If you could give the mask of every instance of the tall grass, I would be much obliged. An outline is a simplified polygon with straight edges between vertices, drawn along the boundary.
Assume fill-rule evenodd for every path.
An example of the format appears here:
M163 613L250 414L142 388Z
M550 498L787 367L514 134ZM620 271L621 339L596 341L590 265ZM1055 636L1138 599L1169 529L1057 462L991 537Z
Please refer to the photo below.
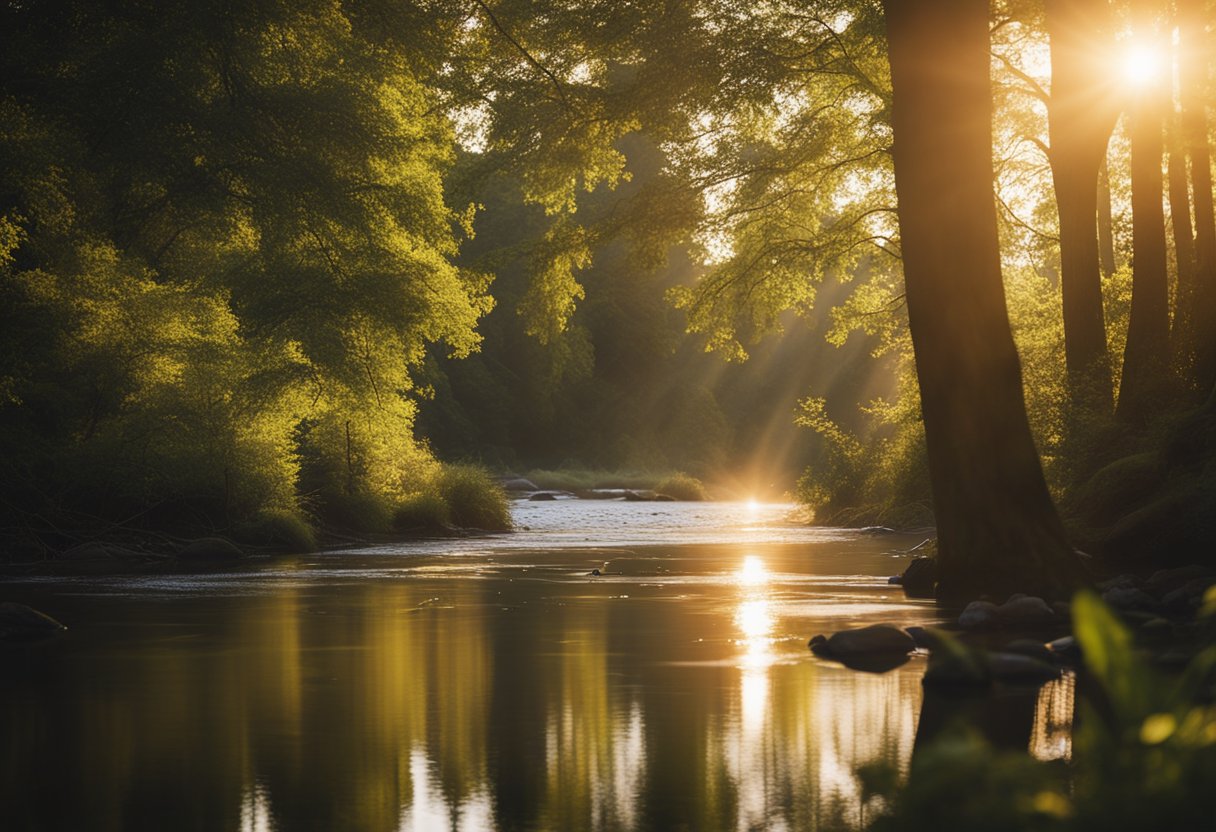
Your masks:
M683 501L703 501L708 500L709 496L703 484L699 479L683 473L676 473L661 480L654 489L659 493L667 495Z

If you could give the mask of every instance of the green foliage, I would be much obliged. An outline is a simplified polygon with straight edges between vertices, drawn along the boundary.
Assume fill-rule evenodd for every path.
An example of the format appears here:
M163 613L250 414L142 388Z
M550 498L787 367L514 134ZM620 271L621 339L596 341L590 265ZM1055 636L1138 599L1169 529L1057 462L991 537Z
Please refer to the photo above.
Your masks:
M676 473L659 481L654 490L659 493L671 496L683 501L704 501L710 499L704 485L699 479L683 473Z
M1129 629L1091 592L1078 593L1072 606L1074 624L1092 686L1081 686L1080 715L1075 727L1072 768L1064 772L1021 753L997 753L973 733L949 733L926 748L917 748L908 782L899 788L872 776L887 804L887 811L870 825L874 830L967 829L1071 829L1122 830L1202 828L1210 822L1210 808L1203 796L1216 775L1216 709L1211 704L1212 685L1216 678L1216 647L1210 643L1195 656L1181 677L1161 677L1138 652ZM1211 611L1216 609L1216 593L1211 593L1201 623L1215 636Z
M298 512L267 510L260 512L251 518L234 525L232 532L234 539L241 543L270 547L293 553L311 552L316 550L317 544L316 536L312 528Z
M505 492L490 476L484 468L471 465L443 465L435 484L438 493L447 505L451 521L459 527L493 531L503 531L511 529L513 525Z
M434 90L417 77L427 60L384 47L383 34L365 26L365 3L312 2L231 7L208 2L145 9L78 3L6 7L0 40L0 454L5 475L0 493L9 526L27 528L53 548L61 538L113 523L223 528L307 506L327 521L359 529L387 528L388 507L427 479L435 462L412 438L414 376L428 344L440 342L458 356L478 347L475 324L491 307L487 275L457 266L458 228L468 230L468 212L447 205L444 178L454 158L454 135Z
M407 496L394 512L393 526L396 531L407 532L431 531L435 532L449 530L452 526L451 513L447 501L434 488Z

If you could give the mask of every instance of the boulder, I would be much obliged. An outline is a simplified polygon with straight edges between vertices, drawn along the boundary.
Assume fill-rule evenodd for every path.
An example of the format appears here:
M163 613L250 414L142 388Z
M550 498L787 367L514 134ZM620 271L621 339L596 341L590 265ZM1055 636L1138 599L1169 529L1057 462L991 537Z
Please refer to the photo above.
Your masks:
M958 621L959 627L965 630L977 630L990 629L999 626L1000 621L997 606L990 601L975 601L967 605L960 615Z
M940 644L940 640L936 635L933 630L918 626L911 626L904 629L909 634L918 648L931 650L937 648Z
M1110 606L1119 610L1152 610L1158 607L1157 600L1142 590L1129 586L1116 586L1106 590L1102 594L1102 599Z
M1141 582L1135 575L1127 574L1122 574L1099 582L1096 585L1100 592L1105 592L1112 589L1139 588Z
M1198 579L1207 579L1207 586L1216 583L1216 571L1210 567L1201 565L1191 565L1172 569L1163 569L1153 573L1144 585L1145 591L1162 598Z
M12 602L0 602L0 641L17 641L34 640L48 637L64 631L67 629L62 623L24 604Z
M1001 652L1031 657L1040 661L1050 663L1055 659L1051 650L1042 642L1032 639L1017 639L1010 642L1003 647Z
M231 541L221 537L209 537L195 540L183 547L177 555L182 560L205 562L230 562L244 559L244 552Z
M1079 663L1082 658L1082 652L1080 646L1075 637L1070 635L1056 639L1046 644L1046 646L1056 660L1071 664Z
M932 598L935 594L937 579L937 570L936 561L929 557L917 557L911 561L901 577L901 583L908 597L917 598Z
M1015 595L998 608L996 612L1001 624L1005 626L1016 627L1039 627L1049 625L1056 621L1056 616L1053 610L1042 598L1022 595Z
M1168 611L1186 614L1190 614L1196 611L1202 604L1204 596L1209 587L1216 583L1216 577L1208 576L1200 576L1193 578L1184 584L1164 595L1162 599L1162 604Z
M652 500L656 502L676 502L677 498L673 497L673 496L661 493L657 493L653 496Z
M988 655L987 660L991 678L1001 681L1027 683L1036 683L1050 681L1059 677L1060 670L1046 661L1019 653L996 652Z
M862 656L887 655L904 655L916 649L916 643L908 633L896 627L885 624L879 624L852 630L840 631L821 641L812 638L811 649L818 654L840 659Z
M623 495L623 500L631 502L643 502L650 501L650 498L634 491L626 491Z
M553 492L541 492L533 493L528 498L529 501L554 501L558 498Z

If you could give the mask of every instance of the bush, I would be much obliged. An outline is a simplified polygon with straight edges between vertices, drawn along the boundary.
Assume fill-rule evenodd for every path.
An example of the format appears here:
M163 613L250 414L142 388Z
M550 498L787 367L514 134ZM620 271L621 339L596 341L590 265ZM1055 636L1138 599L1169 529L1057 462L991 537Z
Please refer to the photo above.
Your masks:
M266 510L259 513L254 517L235 526L233 530L233 537L240 542L255 545L272 547L295 553L315 551L318 545L312 527L297 513L279 510Z
M449 530L452 526L451 513L448 504L438 491L433 489L410 495L395 511L393 525L395 530L403 532L432 531Z
M471 465L444 465L439 473L436 484L438 494L447 506L451 522L459 527L498 531L510 530L513 525L510 514L508 500L505 492L484 469Z
M387 502L379 496L368 493L331 495L322 507L321 513L324 524L348 531L381 533L390 531L393 525L393 515Z
M704 501L710 499L703 484L699 479L683 473L677 473L661 480L655 488L656 492L674 497L678 500L687 501Z

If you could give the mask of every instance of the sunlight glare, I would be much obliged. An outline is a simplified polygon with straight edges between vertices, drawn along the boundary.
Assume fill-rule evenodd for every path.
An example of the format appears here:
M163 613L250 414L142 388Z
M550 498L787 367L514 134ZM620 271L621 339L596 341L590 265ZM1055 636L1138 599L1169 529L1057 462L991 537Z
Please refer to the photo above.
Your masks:
M752 498L747 501L747 508L750 515L754 516L758 513L760 505L759 501L755 498Z
M1133 45L1125 51L1122 57L1121 65L1123 77L1127 82L1136 87L1142 87L1147 86L1157 81L1162 71L1162 57L1158 51L1143 45Z
M738 582L744 586L759 586L768 582L769 574L762 559L753 555L746 556L738 573Z
M760 668L770 666L776 660L771 649L771 636L775 623L771 613L769 600L757 599L742 602L736 611L736 625L745 637L740 641L746 652L743 658L743 667Z

